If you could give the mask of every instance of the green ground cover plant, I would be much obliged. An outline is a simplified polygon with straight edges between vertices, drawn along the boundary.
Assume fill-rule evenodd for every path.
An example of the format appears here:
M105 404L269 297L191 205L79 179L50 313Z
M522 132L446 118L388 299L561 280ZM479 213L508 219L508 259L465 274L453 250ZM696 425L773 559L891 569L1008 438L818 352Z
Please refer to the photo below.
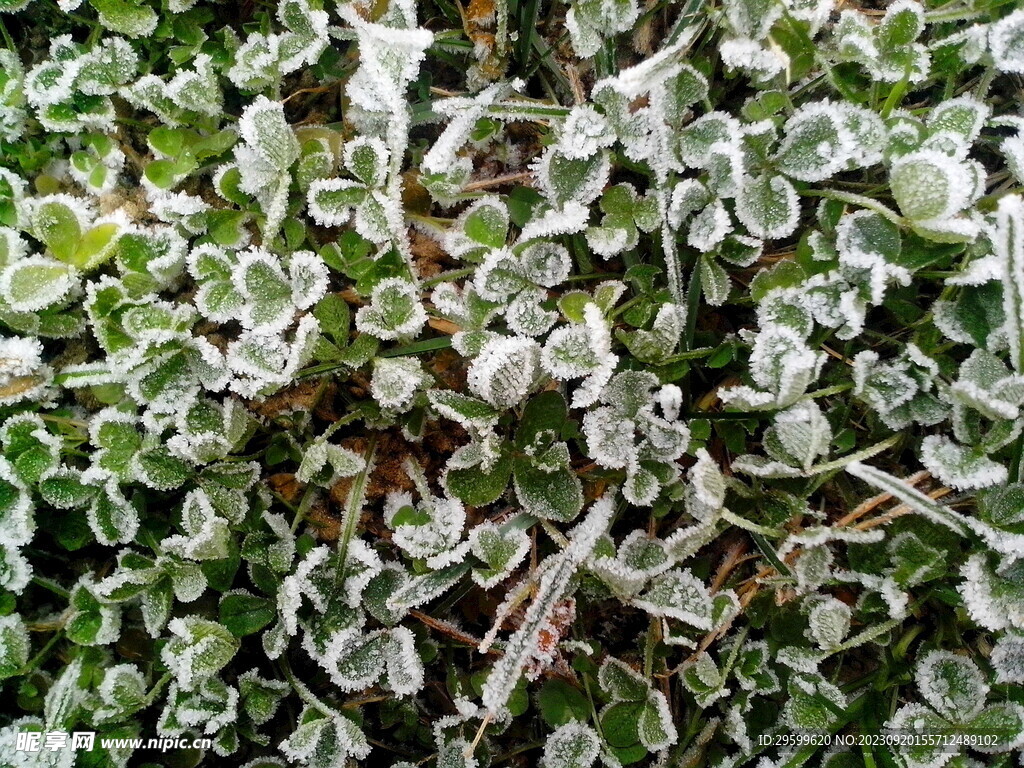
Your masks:
M1005 0L838 2L828 0L283 0L0 0L0 766L525 767L971 768L1024 766L1024 112L1024 8ZM31 752L17 749L17 733L86 730L102 738L209 737L212 747L159 754L122 746Z

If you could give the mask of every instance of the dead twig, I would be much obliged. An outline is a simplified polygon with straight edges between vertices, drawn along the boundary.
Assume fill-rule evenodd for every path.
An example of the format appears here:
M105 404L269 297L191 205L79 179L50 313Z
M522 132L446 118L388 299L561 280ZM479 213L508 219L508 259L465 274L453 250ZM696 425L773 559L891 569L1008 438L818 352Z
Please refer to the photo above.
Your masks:
M466 185L463 191L471 192L495 186L499 186L525 180L532 180L532 172L526 171L475 181Z
M864 501L854 509L835 523L835 527L845 527L850 525L882 504L894 498L890 493L885 492ZM915 486L929 477L930 473L926 471L920 471L905 480L912 486Z
M292 99L299 95L308 94L325 93L337 87L337 83L331 83L333 84L322 86L304 88L297 90L290 94L280 102L283 105L288 103Z
M458 642L477 649L482 641L448 622L442 621L418 610L413 609L408 613L430 628ZM503 656L502 652L496 649L488 648L485 653L496 656Z

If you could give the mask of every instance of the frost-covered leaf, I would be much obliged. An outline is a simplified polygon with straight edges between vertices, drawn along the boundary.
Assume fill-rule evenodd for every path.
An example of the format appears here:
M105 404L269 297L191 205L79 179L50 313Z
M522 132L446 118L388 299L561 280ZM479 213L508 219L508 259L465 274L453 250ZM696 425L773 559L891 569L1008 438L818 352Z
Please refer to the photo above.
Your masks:
M473 571L473 579L484 588L489 588L499 583L515 569L530 550L530 538L525 530L509 526L502 528L488 521L474 527L470 534L471 552L486 564L487 568L478 568Z
M277 171L282 172L288 169L298 158L300 151L299 143L285 118L282 105L259 95L245 110L239 124L239 132L243 140L256 151L259 156Z
M424 668L416 646L416 638L408 628L398 627L390 631L386 656L387 687L400 696L408 696L418 693L424 686Z
M20 614L12 613L0 618L0 679L5 679L18 674L23 667L28 662L31 646L29 633Z
M43 701L43 712L47 723L57 727L69 727L74 723L87 696L87 691L81 680L85 661L80 657L74 659L62 669L47 692Z
M776 460L808 470L819 455L827 454L832 438L831 426L818 406L812 402L803 402L795 405L775 415L772 426L767 429L763 438L764 450Z
M352 141L345 144L343 151L343 161L347 169L360 181L369 187L381 186L385 180L388 164L388 151L386 145L378 139L367 137L358 137Z
M989 688L975 662L968 657L941 650L928 652L918 663L915 678L921 697L928 706L912 703L904 705L886 725L889 730L914 733L956 731L986 733L996 740L981 747L984 752L1004 752L1020 744L1024 730L1024 707L1017 703L1005 702L986 705L985 701ZM916 767L937 764L945 755L939 746L922 741L905 747L907 763Z
M727 146L737 143L740 135L740 124L738 120L722 112L711 112L695 120L681 131L679 137L679 151L683 162L694 167L705 168L708 164L712 147L719 146ZM675 208L690 208L696 203L699 208L711 201L701 197L707 191L698 183L689 183L684 181L675 190L673 202Z
M614 133L603 115L589 105L575 106L570 112L563 125L559 149L563 155L571 160L581 160L593 156L601 149L611 146L615 139Z
M218 623L202 619L196 616L172 619L169 626L173 636L164 647L161 657L166 666L175 673L177 683L183 690L191 690L218 672L228 663L238 650L240 643L227 629Z
M520 253L518 269L524 279L543 288L555 288L568 277L571 267L571 262L569 254L565 248L555 243L541 241L526 248Z
M726 479L717 464L708 453L706 449L700 448L697 453L697 461L689 471L688 502L687 508L691 515L698 519L703 520L708 518L723 507L727 490Z
M14 471L23 482L29 485L35 485L43 475L57 468L62 441L49 433L40 417L30 413L22 413L7 419L0 430L0 442L3 446L5 458L12 463Z
M238 686L242 705L245 711L255 724L261 725L269 721L274 715L281 701L291 690L287 683L279 680L263 678L254 668L238 676Z
M223 595L220 601L219 610L220 621L235 637L242 637L253 634L272 622L276 615L274 603L270 599L251 594L246 590L234 590Z
M498 449L496 454L490 455L481 446L472 444L459 448L450 458L442 478L442 484L449 494L458 498L468 505L475 506L492 503L502 495L508 486L513 467L513 458L507 450Z
M1008 196L1000 200L996 215L996 223L992 237L992 248L998 264L998 275L1002 280L1003 309L1008 333L1011 361L1017 373L1024 372L1024 203L1016 196Z
M484 428L496 422L499 414L491 405L482 401L454 391L446 390L430 390L428 396L432 405L439 415L454 420L468 428Z
M711 251L719 245L732 229L731 219L721 200L716 200L695 215L691 221L687 240L688 244L705 252Z
M620 660L610 657L606 662L602 664L598 672L598 683L614 700L632 701L643 700L646 696L650 687L649 683L634 670Z
M767 644L763 641L747 641L739 651L733 673L743 690L757 690L767 693L777 690L779 685L778 677L768 664L768 659L770 654Z
M63 301L78 284L76 270L72 267L43 256L29 256L6 267L0 274L0 295L12 309L22 312L30 312L40 310Z
M942 551L925 543L910 530L894 536L888 546L894 564L893 577L900 586L912 586L942 574L944 558Z
M600 750L601 742L595 730L586 724L578 721L570 721L553 732L546 741L540 764L543 768L590 768L597 758Z
M731 286L728 274L720 264L708 255L703 255L700 261L701 288L708 303L713 306L721 306L728 298Z
M566 26L571 37L573 47L579 56L593 56L600 48L606 35L624 32L631 28L639 13L639 8L633 0L607 0L603 2L578 2L573 4L566 17Z
M849 632L852 612L846 604L835 598L826 598L813 603L808 614L808 635L817 645L820 649L828 651L837 648Z
M572 531L568 546L547 563L537 591L520 627L506 644L505 655L498 660L488 677L482 696L484 705L493 713L505 706L523 671L523 666L536 651L540 635L557 603L565 597L573 575L589 554L609 523L613 507L611 496L605 496L594 503L587 515Z
M308 199L310 214L321 226L341 226L349 221L355 209L366 200L368 193L364 184L344 179L318 179L309 184Z
M1008 633L998 640L992 652L991 661L997 673L996 681L1000 683L1020 684L1024 679L1024 637L1015 633Z
M365 758L370 753L370 746L358 725L343 714L323 712L321 708L307 706L300 715L298 727L279 746L280 751L290 760L315 768L324 768L341 763L350 756L359 759Z
M921 461L933 474L945 483L960 489L972 489L992 486L1005 482L1007 475L1006 467L989 458L981 451L960 445L944 436L938 435L930 435L923 440L921 448Z
M104 705L96 711L97 718L105 720L117 720L132 715L146 705L147 684L144 675L132 664L119 664L106 670L98 692Z
M115 482L111 480L101 487L94 497L87 511L87 517L91 528L98 542L108 545L119 543L126 543L132 540L138 530L140 523L138 510L130 504L118 488Z
M167 85L166 93L168 98L183 109L210 116L217 116L223 108L223 97L212 61L212 57L206 54L201 54L192 61L192 70L179 70Z
M384 408L399 411L406 410L410 405L416 392L429 383L429 378L416 358L376 358L374 362L374 371L370 389L374 399Z
M830 730L837 722L846 705L846 697L839 688L816 675L800 674L793 677L790 681L788 687L789 698L783 709L782 715L786 725L795 730L821 732Z
M231 283L238 291L244 303L241 321L249 329L264 331L281 330L291 323L294 312L291 287L278 259L268 252L261 249L249 249L239 254L237 265L232 271Z
M727 403L754 409L785 407L795 402L817 376L824 361L822 354L808 348L799 333L785 326L774 325L762 330L755 339L750 360L750 373L754 381L762 390L741 386L724 391L721 396Z
M627 747L640 743L649 751L658 751L674 744L678 737L665 697L661 692L652 689L648 680L619 660L609 657L598 670L598 683L609 695L612 702L601 711L602 731L614 746Z
M736 216L752 235L762 238L780 239L789 236L797 226L799 215L797 194L791 183L783 177L765 174L745 181L740 188L737 198Z
M479 768L479 762L472 754L469 742L463 738L444 739L438 746L437 753L437 768ZM404 768L400 763L396 768Z
M571 202L587 205L600 194L610 170L609 157L604 150L591 156L577 159L569 157L556 149L545 154L540 161L537 169L539 182L546 195L559 210Z
M705 708L726 694L725 677L712 658L707 652L702 652L694 659L685 663L684 668L681 672L681 681L688 691L693 694L699 707Z
M449 236L448 249L455 255L461 256L470 254L482 248L500 248L505 245L506 236L509 223L509 215L507 207L497 198L484 198L475 202L460 216L456 227Z
M969 201L973 195L976 183L968 168L953 158L933 150L921 150L903 156L895 161L890 172L890 185L901 212L910 219L923 221L941 219L957 214Z
M132 469L136 478L145 485L158 490L168 491L181 487L192 475L192 470L186 462L171 453L167 447L160 446L140 451L132 459Z
M218 515L208 494L200 489L187 494L181 510L181 527L184 534L168 536L163 542L161 546L181 557L197 561L222 559L228 555L230 533L228 520Z
M649 329L641 328L632 333L626 333L620 329L616 331L617 337L624 342L632 355L643 362L656 363L662 361L676 351L682 334L685 317L685 307L672 303L666 303L660 306ZM716 271L712 278L722 282L715 283L719 289L728 289L728 276L722 281L724 271ZM724 299L727 293L719 292L716 297ZM722 270L716 263L711 269ZM702 283L706 282L702 271ZM702 258L702 269L704 262Z
M499 410L511 408L523 399L534 386L537 379L540 356L540 345L532 339L521 337L497 337L485 343L471 366L467 377L470 389L477 395Z
M150 7L127 0L90 0L91 5L98 11L100 23L106 28L133 38L144 37L152 33L157 24L158 18L156 12Z
M458 563L438 570L421 575L409 580L406 584L394 592L386 602L386 606L389 610L401 613L429 602L444 593L464 577L471 570L468 564Z
M387 630L377 630L364 635L357 628L348 628L335 633L330 640L321 661L330 674L333 683L344 691L364 689L374 683L384 673L387 638Z
M949 408L930 392L938 367L913 345L908 345L905 353L894 359L881 364L876 353L869 350L860 353L854 357L854 370L855 394L865 399L879 414L886 425L893 429L902 429L914 421L928 425L940 422L947 414Z
M401 565L394 563L384 567L380 572L373 575L362 592L361 598L368 613L386 626L394 626L404 617L404 610L393 610L388 607L388 603L391 598L398 590L406 585L411 578Z
M1019 73L1024 72L1024 10L1017 10L1004 17L989 28L989 48L996 68L1004 72Z
M12 592L19 594L25 589L32 577L32 567L27 559L16 545L0 543L0 585Z
M587 376L587 381L574 395L572 403L573 407L584 407L591 404L597 397L599 391L609 379L617 360L611 349L611 336L607 322L602 316L600 308L591 302L584 307L584 323L559 327L550 334L541 354L541 365L552 377L569 379Z
M774 21L782 15L782 10L766 0L730 0L724 6L726 16L733 31L742 36L756 40L761 40L766 36Z
M389 495L385 508L385 519L394 532L393 541L413 558L425 558L431 567L439 568L450 564L452 557L459 553L461 558L463 548L458 548L466 518L464 507L458 499L440 498L432 495L426 485L420 467L411 461L405 465L417 484L422 498L414 505L409 493L393 493Z
M342 15L355 29L359 43L360 66L348 84L347 93L355 104L371 113L380 112L399 116L405 110L404 96L406 87L416 76L426 51L434 37L427 29L415 27L415 11L411 6L394 10L391 18L383 18L381 23L367 23L353 10L345 9Z
M356 314L356 326L361 332L368 333L382 340L390 340L405 336L414 336L426 321L427 317L425 310L420 302L418 292L414 284L400 278L388 278L378 283L374 288L369 306L361 307Z
M518 458L514 461L513 478L517 499L527 513L543 518L566 522L575 518L583 507L584 499L581 483L569 466L569 454L563 442L550 447L544 454L532 459Z
M915 674L916 684L924 699L942 716L955 722L966 722L978 714L984 704L989 688L977 666L967 657L941 651L933 651L925 656L918 664Z
M68 638L78 645L89 646L103 645L116 641L121 632L121 607L102 604L95 594L95 584L90 576L84 576L75 586L69 598L70 611L65 626L65 632Z
M632 602L653 616L674 618L702 630L711 630L713 609L712 598L706 586L688 570L672 570L654 578L645 592Z
M947 133L962 137L963 142L970 142L975 140L991 113L990 106L968 94L960 97L943 101L930 114L928 120L928 128L934 134Z
M782 172L793 178L805 181L820 181L843 169L854 151L854 137L846 127L838 108L827 100L802 107L787 122L784 127L785 136L780 146L776 159Z

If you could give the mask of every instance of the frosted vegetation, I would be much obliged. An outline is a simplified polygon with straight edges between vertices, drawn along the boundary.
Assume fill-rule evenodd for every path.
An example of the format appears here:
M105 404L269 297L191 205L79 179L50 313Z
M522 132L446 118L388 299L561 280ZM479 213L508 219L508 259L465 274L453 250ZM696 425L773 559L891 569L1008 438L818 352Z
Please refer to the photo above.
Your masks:
M209 736L212 750L175 752L173 766L431 766L932 768L1024 765L1024 114L1024 11L999 0L865 4L812 0L471 0L217 2L207 0L0 0L0 657L0 765L129 766L153 757L130 751L15 753L15 732L97 730L102 737ZM973 746L843 747L767 744L779 735L889 733L989 737Z

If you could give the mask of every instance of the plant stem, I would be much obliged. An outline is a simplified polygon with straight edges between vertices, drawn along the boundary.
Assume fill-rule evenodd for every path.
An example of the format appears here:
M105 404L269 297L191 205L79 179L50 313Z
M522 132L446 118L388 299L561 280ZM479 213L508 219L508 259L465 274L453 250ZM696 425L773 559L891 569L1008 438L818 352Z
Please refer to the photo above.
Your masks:
M295 512L290 529L293 534L301 523L304 519L317 495L317 487L311 483L306 489L298 507ZM285 499L281 498L282 502Z
M854 461L860 461L874 456L896 445L902 437L902 434L896 434L872 446L823 464L811 466L807 471L807 475L823 473L842 468Z
M890 91L881 109L880 114L881 118L888 118L892 112L902 100L907 90L909 79L906 74L901 80L896 83Z
M802 194L813 197L822 197L860 206L878 213L898 226L904 227L908 224L905 219L886 206L869 197L851 193L834 190L805 190Z
M464 269L451 270L444 272L423 281L422 287L426 288L440 283L452 281L470 276L476 271L475 267L462 268Z
M146 697L147 706L153 703L156 699L163 687L172 679L172 675L170 673L166 673L156 682Z
M31 578L33 583L65 599L70 598L70 592L52 580L45 577L35 576Z
M852 389L854 385L853 382L847 382L845 383L836 385L807 393L799 398L802 400L816 399L824 397L828 397Z
M20 676L27 674L33 670L46 659L45 658L53 647L63 636L63 629L56 631L39 652L20 669L16 674Z
M380 353L379 357L393 357L415 355L427 352L450 348L452 340L450 336L441 336L432 339L428 339L410 344L406 346L384 351Z
M365 466L354 479L344 511L342 523L342 530L338 545L338 553L339 561L335 585L339 592L344 585L346 573L348 548L359 521L369 475L373 468L376 441L377 437L376 433L371 433L366 450Z
M6 47L12 52L16 52L16 46L4 23L2 18L0 18L0 32L5 42Z
M289 683L303 702L324 714L330 717L335 716L335 712L312 693L306 685L297 679L292 671L286 656L282 656L280 660L280 667Z
M1021 464L1024 459L1024 431L1015 442L1009 470L1009 483L1015 483L1019 482L1021 475Z

